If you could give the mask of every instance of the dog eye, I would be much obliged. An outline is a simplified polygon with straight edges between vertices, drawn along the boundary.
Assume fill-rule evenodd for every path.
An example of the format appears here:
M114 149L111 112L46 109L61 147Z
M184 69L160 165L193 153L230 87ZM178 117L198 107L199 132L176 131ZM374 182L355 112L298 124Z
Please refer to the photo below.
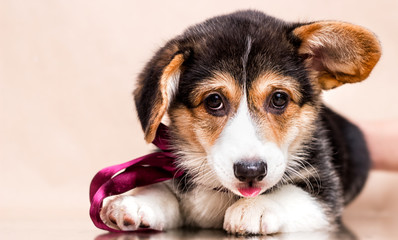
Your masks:
M275 92L272 96L271 102L273 107L278 109L283 108L285 107L288 101L288 97L289 98L287 94L283 92Z
M210 94L205 100L205 102L206 106L212 110L219 110L223 108L223 104L222 97L218 94Z
M220 94L216 93L212 93L205 98L204 102L206 110L211 114L217 116L221 116L225 115L226 111L225 110L225 105L223 99L223 98Z
M273 113L278 114L282 113L284 109L285 109L289 102L290 98L288 94L282 91L277 91L272 94L270 99L269 102L267 110L271 111Z

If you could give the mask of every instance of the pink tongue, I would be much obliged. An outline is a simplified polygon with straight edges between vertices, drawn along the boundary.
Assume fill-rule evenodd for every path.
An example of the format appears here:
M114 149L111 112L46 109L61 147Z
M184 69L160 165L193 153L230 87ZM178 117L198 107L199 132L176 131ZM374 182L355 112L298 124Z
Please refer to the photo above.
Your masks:
M244 188L238 189L241 194L245 197L254 197L256 196L260 193L261 189L261 188L250 187L248 188Z

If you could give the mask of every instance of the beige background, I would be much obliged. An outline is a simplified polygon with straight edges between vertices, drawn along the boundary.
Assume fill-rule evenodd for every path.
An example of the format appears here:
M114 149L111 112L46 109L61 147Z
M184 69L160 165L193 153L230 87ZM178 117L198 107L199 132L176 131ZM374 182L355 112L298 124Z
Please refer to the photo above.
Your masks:
M322 1L169 1L10 1L0 0L0 232L17 232L24 222L66 229L72 223L74 229L94 236L101 232L94 229L88 218L88 185L93 175L100 169L147 153L151 147L145 144L142 132L136 117L131 94L137 74L156 49L188 26L212 16L240 9L254 8L289 21L306 21L331 19L350 22L365 26L377 34L383 46L383 56L368 80L360 84L342 87L325 95L326 101L336 109L356 121L387 119L398 119L397 95L398 31L398 0ZM373 172L364 194L347 210L348 225L364 236L371 230L361 226L361 221L372 221L373 217L388 219L387 223L396 224L398 219L391 217L398 212L397 174ZM35 229L29 225L23 229Z

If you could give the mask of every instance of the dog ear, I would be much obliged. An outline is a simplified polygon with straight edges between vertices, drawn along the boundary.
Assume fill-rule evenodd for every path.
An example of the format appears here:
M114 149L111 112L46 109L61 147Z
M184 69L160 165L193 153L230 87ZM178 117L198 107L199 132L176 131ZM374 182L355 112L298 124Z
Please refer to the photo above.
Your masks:
M351 24L339 22L322 21L300 26L293 30L293 34L301 40L299 50L299 54L305 58L305 62L310 71L314 74L318 81L321 88L325 90L334 88L346 83L352 83L359 82L367 78L373 68L378 61L381 55L381 47L378 40L373 33L362 27Z
M178 88L182 65L185 59L189 55L189 50L182 50L176 41L171 41L158 51L155 55L148 63L140 75L139 75L137 88L134 92L134 96L136 108L145 136L145 140L149 143L153 141L156 131L172 100Z

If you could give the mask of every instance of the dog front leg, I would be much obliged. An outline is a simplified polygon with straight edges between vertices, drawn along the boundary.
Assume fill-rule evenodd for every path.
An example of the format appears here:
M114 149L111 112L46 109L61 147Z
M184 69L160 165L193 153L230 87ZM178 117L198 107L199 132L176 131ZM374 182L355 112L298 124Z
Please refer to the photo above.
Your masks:
M164 230L179 227L182 221L178 202L175 196L164 182L143 187L137 188L127 194L120 195L115 197L111 197L104 200L104 206L101 211L101 217L105 224L113 228L128 231L136 230L140 228L150 228L156 230Z
M287 185L272 193L258 196L253 198L243 198L239 200L227 209L224 220L224 228L227 232L237 234L271 234L281 232L289 232L310 231L328 228L329 221L325 211L319 201L300 188L292 185Z

